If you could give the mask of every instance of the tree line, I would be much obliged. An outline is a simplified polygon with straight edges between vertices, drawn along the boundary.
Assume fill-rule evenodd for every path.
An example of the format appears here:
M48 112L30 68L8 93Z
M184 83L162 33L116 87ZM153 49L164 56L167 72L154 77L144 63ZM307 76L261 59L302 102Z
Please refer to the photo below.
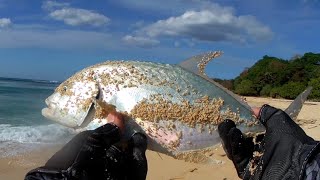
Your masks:
M251 67L244 70L240 75L233 79L227 80L213 79L230 90L231 90L240 95L249 96L260 96L278 98L294 99L296 97L309 86L313 87L312 93L307 97L312 100L320 101L320 54L317 54L309 52L301 56L297 55L289 60L285 60L280 58L268 56L263 56L263 58L259 60Z

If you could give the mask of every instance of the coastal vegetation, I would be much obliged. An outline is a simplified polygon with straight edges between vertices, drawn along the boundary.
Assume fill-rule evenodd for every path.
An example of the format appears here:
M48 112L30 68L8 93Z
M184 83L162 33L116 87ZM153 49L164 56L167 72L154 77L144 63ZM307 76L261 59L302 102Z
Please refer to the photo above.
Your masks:
M278 98L294 99L296 97L305 89L309 86L313 87L312 93L307 97L312 100L320 101L320 54L316 54L310 52L303 55L295 55L292 59L286 60L279 58L265 55L251 67L244 70L240 75L235 78L230 80L214 79L225 87L240 95L249 96L260 96Z

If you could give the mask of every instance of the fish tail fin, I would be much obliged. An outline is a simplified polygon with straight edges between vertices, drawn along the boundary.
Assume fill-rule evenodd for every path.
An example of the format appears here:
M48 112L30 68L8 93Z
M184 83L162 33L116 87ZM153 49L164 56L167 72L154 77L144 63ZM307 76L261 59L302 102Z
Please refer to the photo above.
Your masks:
M311 86L309 87L296 97L296 98L288 107L285 111L294 121L297 120L298 115L300 112L304 102L306 101L309 94L311 93L312 88Z

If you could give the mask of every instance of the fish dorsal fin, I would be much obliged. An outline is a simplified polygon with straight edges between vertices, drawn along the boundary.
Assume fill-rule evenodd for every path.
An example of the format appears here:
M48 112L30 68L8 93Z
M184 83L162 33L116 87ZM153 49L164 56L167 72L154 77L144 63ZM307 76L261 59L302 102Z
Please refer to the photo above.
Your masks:
M221 56L223 52L221 51L212 51L192 57L180 63L179 62L179 66L183 68L196 74L200 74L204 76L206 76L205 72L205 68L210 61L217 57Z
M312 87L310 86L299 95L296 98L289 106L285 111L294 121L297 119L299 112L300 112L304 102L305 102L309 94L311 93Z
M207 80L224 91L225 92L234 98L239 102L245 107L250 110L251 110L251 108L240 96L235 94L226 88L216 82L207 76L204 71L207 64L212 60L217 57L221 56L223 52L221 51L213 51L209 52L192 57L178 64L178 66L188 71L198 75Z

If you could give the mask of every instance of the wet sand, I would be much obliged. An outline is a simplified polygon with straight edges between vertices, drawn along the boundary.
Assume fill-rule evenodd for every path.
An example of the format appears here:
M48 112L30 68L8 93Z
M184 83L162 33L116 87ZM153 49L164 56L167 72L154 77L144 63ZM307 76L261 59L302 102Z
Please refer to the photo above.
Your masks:
M213 152L212 157L217 160L215 164L209 164L211 165L189 163L181 160L176 160L165 155L150 151L147 152L149 168L147 179L150 180L209 180L216 179L214 180L238 179L236 172L231 161L228 160L221 146L218 146ZM0 180L16 180L23 179L25 174L32 169L41 166L60 148L60 146L56 146L17 156L4 158L0 158ZM306 132L310 136L317 140L320 140L320 102L306 102L303 107L298 117L298 122ZM245 97L250 105L258 107L266 103L279 108L284 109L292 102L288 100L265 98Z

